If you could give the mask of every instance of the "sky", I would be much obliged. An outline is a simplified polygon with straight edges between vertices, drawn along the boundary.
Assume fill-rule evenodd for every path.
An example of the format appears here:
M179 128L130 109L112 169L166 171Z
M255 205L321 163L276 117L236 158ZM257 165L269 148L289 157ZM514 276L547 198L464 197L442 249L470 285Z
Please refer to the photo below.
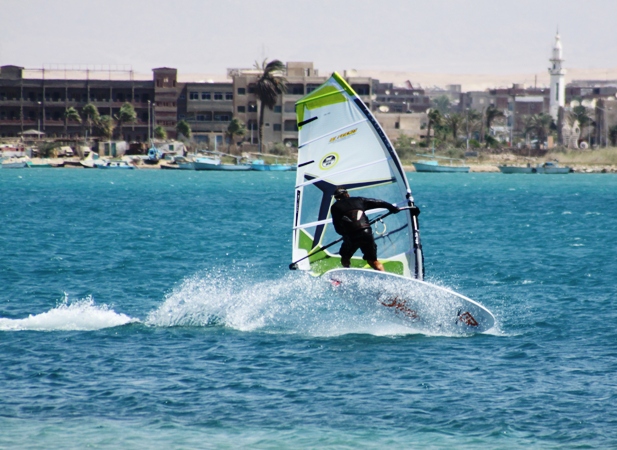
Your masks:
M499 79L515 74L547 76L548 61L557 28L561 36L566 67L583 70L587 73L612 75L617 69L617 0L265 0L0 0L0 64L37 68L47 65L114 65L131 68L138 73L149 74L153 67L176 67L180 74L207 74L224 79L227 68L246 68L266 58L286 61L312 61L321 74L352 69L361 72L410 73L419 78L426 74L455 75L468 78L480 74Z

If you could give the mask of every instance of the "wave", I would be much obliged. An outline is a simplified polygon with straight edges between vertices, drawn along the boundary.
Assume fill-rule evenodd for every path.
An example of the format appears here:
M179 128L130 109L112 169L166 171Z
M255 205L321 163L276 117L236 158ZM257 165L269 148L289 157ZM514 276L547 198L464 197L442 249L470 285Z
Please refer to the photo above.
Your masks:
M293 272L276 281L251 280L247 272L240 276L225 270L191 276L186 279L167 296L160 307L148 315L145 325L163 327L184 326L221 326L243 331L256 331L317 336L336 336L348 334L370 334L378 336L389 336L414 334L437 335L450 335L437 329L430 332L394 322L386 315L376 313L349 302L342 301L323 280L301 272Z
M0 318L0 331L22 331L26 330L39 331L89 331L119 326L140 321L121 313L117 313L107 305L97 306L91 296L74 302L70 302L67 294L58 306L46 312L21 319L14 319Z

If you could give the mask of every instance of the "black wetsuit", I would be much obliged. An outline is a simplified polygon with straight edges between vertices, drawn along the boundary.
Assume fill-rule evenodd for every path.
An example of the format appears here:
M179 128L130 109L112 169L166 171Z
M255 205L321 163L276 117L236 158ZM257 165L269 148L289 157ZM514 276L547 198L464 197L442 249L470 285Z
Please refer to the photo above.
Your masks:
M377 261L377 247L374 240L371 227L365 212L367 210L381 208L387 209L391 212L397 212L398 208L387 202L375 199L371 199L360 197L348 197L336 201L331 207L331 214L334 227L337 233L343 236L343 241L339 253L343 259L350 259L359 248L363 251L363 258L368 261Z

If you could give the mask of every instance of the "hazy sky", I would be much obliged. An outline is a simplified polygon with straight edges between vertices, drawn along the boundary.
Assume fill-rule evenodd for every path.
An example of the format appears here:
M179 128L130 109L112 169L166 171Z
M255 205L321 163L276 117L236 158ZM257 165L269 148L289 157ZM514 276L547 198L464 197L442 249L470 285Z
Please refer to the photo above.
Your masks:
M137 72L148 73L156 66L178 67L180 73L225 74L226 68L251 66L264 57L286 61L312 61L322 74L345 69L471 74L545 73L557 26L562 37L566 66L580 68L617 68L617 0L352 0L104 0L0 0L0 65L11 64L34 68L50 63L130 65Z

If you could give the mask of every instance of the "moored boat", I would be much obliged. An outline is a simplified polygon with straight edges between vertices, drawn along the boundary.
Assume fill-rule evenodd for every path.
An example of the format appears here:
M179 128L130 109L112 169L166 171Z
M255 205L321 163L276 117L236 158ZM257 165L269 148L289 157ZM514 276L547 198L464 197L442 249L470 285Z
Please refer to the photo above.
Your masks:
M202 157L194 159L194 170L218 170L218 166L220 166L221 162L220 158L215 158Z
M94 164L94 167L101 169L122 169L127 170L135 169L135 166L129 164L125 161L107 161L102 163Z
M276 163L272 164L266 164L264 160L259 159L252 161L251 166L251 170L262 171L289 171L293 168L289 165Z
M436 172L443 173L467 173L471 170L469 166L447 166L441 165L436 161L417 161L419 162L412 163L415 168L417 172L430 172L434 173Z
M10 169L25 168L29 167L30 160L26 157L20 157L16 158L9 158L2 160L0 167L4 169Z
M498 166L498 168L502 173L511 174L524 174L537 173L537 169L534 167L529 166L525 167L515 166L509 166L505 165L503 166Z
M573 170L569 167L559 167L556 163L552 162L546 162L546 163L533 167L529 165L525 167L515 166L498 166L500 172L508 174L529 174L533 173L548 174L566 174L571 172Z

